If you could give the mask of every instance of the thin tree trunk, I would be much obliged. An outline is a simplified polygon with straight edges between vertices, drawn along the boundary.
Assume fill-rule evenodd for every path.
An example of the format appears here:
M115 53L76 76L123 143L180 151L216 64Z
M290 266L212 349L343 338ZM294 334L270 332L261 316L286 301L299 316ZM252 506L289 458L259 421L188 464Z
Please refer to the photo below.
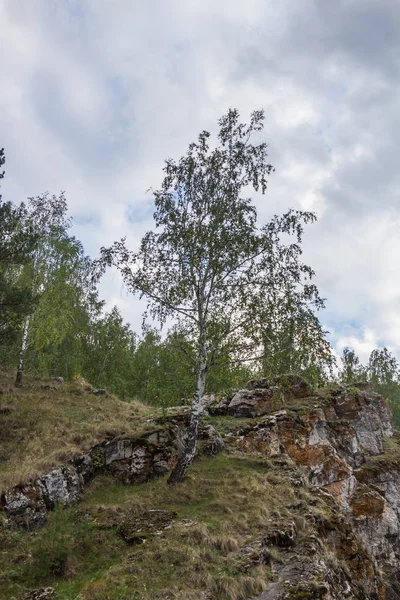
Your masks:
M192 401L190 420L186 435L186 440L184 449L178 459L178 461L168 480L168 484L176 484L182 482L188 469L192 463L196 454L198 430L202 411L202 401L204 393L207 367L206 366L206 352L205 345L202 349L201 358L196 391Z
M26 318L24 326L23 333L21 348L19 358L19 362L16 376L15 385L17 386L22 384L23 372L25 353L27 348L28 342L28 338L30 319L30 314ZM33 269L31 289L32 293L33 293L35 289L36 269L38 258L38 252L37 249L34 256L33 265Z
M24 326L23 332L22 343L19 357L19 361L18 368L16 376L15 385L21 385L22 383L23 373L24 359L27 346L29 327L30 320L30 316L27 316Z

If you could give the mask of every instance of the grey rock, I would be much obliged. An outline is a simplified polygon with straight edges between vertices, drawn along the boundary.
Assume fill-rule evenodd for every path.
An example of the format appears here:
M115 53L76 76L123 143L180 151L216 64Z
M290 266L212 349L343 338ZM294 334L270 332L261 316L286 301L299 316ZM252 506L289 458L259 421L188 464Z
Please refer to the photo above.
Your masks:
M318 544L309 540L294 550L290 549L280 554L280 560L275 573L275 582L269 584L266 590L254 600L285 600L299 598L321 600L343 600L347 598L370 600L377 600L377 596L367 593L361 596L353 594L354 589L351 575L343 569L339 563L333 565L328 563L324 556L320 554Z
M250 380L246 385L247 389L251 390L254 389L267 389L271 387L271 383L269 379L265 378L260 378L262 379L258 379Z
M44 476L35 482L37 487L41 487L43 496L49 508L53 508L56 504L69 505L75 504L80 498L83 491L82 481L74 467L70 466L58 468L52 470Z
M42 588L29 592L24 598L24 600L51 600L49 599L54 598L58 595L57 594L55 589L51 587L45 587L47 588Z
M153 470L156 475L163 475L167 473L171 470L170 466L166 460L160 459L155 459L157 458L153 459Z
M80 499L83 489L82 479L72 465L54 469L44 476L25 486L16 486L5 491L1 499L1 504L6 516L6 524L9 528L19 530L32 530L43 526L47 520L47 514L56 504L69 505L76 503Z
M262 540L262 546L275 546L281 548L289 548L295 544L296 536L296 531L293 523L289 523L286 527L276 527L265 536Z
M105 389L97 389L95 388L91 390L91 392L92 394L98 396L103 396L108 397L110 396L109 392Z
M106 469L122 482L127 484L138 483L143 483L153 478L166 473L172 469L178 452L175 443L175 438L171 430L153 432L146 437L138 439L115 440L98 445L92 450L91 455L95 468L102 470Z
M210 416L209 408L215 405L216 403L216 399L215 394L208 394L210 395L205 395L202 397L202 401L201 410L200 412L201 416Z
M16 486L7 490L2 494L1 503L6 516L5 521L6 526L14 530L33 530L42 526L47 522L47 506L41 488L33 484L29 484L24 486Z
M146 435L145 438L150 444L157 446L164 446L172 443L175 436L173 436L170 430L162 429Z
M212 425L201 426L199 433L198 440L198 453L209 456L215 456L222 451L225 450L225 445L223 440L221 436Z
M290 374L286 375L280 375L273 378L272 383L272 387L277 387L281 390L285 392L289 396L293 398L303 398L309 396L311 392L310 388L308 384L301 376Z
M202 410L202 414L206 416L221 416L226 415L228 410L228 406L233 396L229 396L221 398L218 398L213 394L203 396L202 403L203 407Z
M94 473L94 467L92 457L88 454L86 455L81 455L75 458L73 462L74 465L78 474L82 476L84 482L88 481L93 477Z

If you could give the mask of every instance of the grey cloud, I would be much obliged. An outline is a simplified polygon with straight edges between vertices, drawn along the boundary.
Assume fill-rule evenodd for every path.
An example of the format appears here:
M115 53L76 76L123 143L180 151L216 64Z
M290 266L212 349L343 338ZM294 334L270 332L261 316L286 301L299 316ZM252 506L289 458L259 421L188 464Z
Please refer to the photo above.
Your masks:
M391 0L345 0L334 2L284 0L273 4L260 0L242 2L200 0L142 3L128 3L123 0L76 0L50 4L45 0L15 0L0 7L0 16L6 24L1 51L5 59L0 81L4 94L0 97L1 145L7 148L7 173L2 194L17 200L40 191L66 189L73 214L94 216L95 223L81 223L75 228L92 254L99 247L127 234L133 247L151 224L148 188L159 184L165 157L179 157L202 129L215 131L217 118L230 106L237 106L245 118L251 109L265 107L267 117L265 134L271 163L277 166L264 199L255 196L262 218L291 207L313 209L319 213L319 222L306 230L304 259L316 269L321 292L328 300L328 308L323 316L337 346L354 335L363 349L375 340L390 344L400 354L400 323L396 316L400 295L398 272L390 263L400 250L398 227L400 180L397 158L400 134L398 110L399 94L400 4ZM121 294L118 276L110 276L101 288L110 303L117 302L135 328L141 329L140 305Z

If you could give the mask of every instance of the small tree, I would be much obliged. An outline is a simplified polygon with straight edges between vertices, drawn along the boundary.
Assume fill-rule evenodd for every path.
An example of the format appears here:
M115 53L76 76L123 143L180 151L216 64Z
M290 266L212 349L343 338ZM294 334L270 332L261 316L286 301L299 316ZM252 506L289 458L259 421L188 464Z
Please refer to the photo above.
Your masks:
M376 349L371 352L367 366L367 370L369 381L375 386L380 388L379 392L390 396L390 391L393 384L397 386L399 379L399 365L395 357L394 357L385 346L382 350Z
M342 369L339 374L340 381L348 384L359 381L368 381L368 375L367 370L360 362L360 360L353 349L348 347L344 347L341 359L342 363Z
M264 111L253 111L249 124L240 123L238 110L231 110L219 120L218 146L212 150L209 145L210 134L205 130L199 135L197 143L190 144L187 154L177 162L168 158L164 168L165 175L161 188L154 192L156 230L146 233L137 252L128 251L124 239L101 251L101 256L96 265L95 276L99 277L108 266L114 265L120 270L128 290L147 299L150 315L163 323L169 318L174 318L187 338L194 341L197 383L191 406L190 421L187 431L185 447L169 479L170 484L180 482L195 457L197 436L207 375L210 367L230 356L250 358L260 353L260 348L253 339L255 311L263 306L270 290L272 273L285 277L285 262L279 258L287 252L299 262L299 250L304 224L316 220L312 213L291 210L282 216L276 216L264 226L258 227L256 209L249 198L241 195L251 187L264 194L267 187L267 178L273 169L267 160L267 146L265 142L253 144L253 135L263 131ZM281 234L295 236L294 244L285 244L281 239ZM307 275L307 270L299 269L297 284Z
M285 247L277 242L274 260L270 262L268 275L269 279L268 293L260 289L260 297L254 297L253 306L255 311L251 315L254 324L253 331L254 341L263 347L261 366L263 376L269 378L278 375L293 373L303 376L313 385L317 385L326 379L332 373L335 361L331 346L327 340L325 331L315 313L324 307L324 300L320 297L317 287L311 281L315 272L300 261L301 248L297 243ZM298 284L305 280L304 286Z
M400 371L398 361L385 346L382 350L376 349L371 352L366 370L367 371L369 380L372 384L375 390L389 400L393 414L395 424L398 429L400 422Z

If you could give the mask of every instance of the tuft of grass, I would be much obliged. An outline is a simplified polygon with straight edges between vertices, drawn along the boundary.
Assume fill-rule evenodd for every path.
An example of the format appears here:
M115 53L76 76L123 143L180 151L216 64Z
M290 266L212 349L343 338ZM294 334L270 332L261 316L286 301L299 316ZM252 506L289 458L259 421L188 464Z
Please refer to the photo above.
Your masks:
M262 575L253 577L245 576L239 576L239 577L226 574L223 574L213 582L212 590L218 599L223 600L236 600L255 596L262 593L266 588L267 584L265 579Z

